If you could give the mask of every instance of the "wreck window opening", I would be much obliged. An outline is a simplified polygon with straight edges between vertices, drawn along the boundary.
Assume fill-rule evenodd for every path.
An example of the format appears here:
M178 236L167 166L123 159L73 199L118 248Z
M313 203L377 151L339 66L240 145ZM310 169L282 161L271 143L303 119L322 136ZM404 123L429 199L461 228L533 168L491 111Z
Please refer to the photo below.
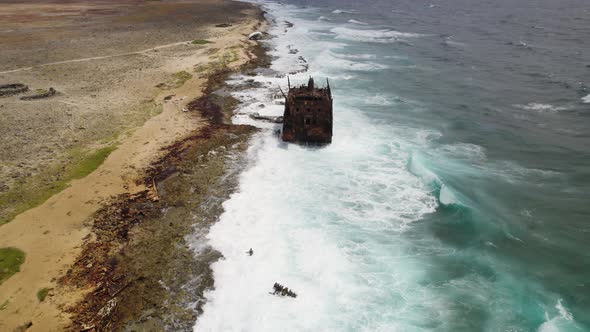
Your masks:
M310 118L306 118L305 120L305 124L308 125L312 124L311 123L311 119Z

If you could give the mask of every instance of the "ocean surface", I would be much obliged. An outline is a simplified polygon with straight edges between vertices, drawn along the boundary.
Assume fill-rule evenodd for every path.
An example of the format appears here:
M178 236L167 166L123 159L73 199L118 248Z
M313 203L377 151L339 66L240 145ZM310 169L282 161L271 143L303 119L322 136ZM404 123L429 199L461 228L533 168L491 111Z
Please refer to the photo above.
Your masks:
M240 177L238 190L223 204L225 211L208 235L208 242L225 257L212 265L216 288L206 293L204 312L194 325L197 331L590 331L590 2L586 0L503 0L391 1L289 0L280 2L260 2L272 23L266 43L273 58L272 66L253 75L236 75L228 83L237 89L234 96L243 102L232 121L252 124L264 129L252 140L246 167ZM322 84L328 76L334 94L334 143L322 149L282 143L274 133L277 125L252 120L248 114L283 115L278 86L286 90L288 72L293 84L305 83L310 75ZM297 299L269 295L276 281L297 292Z

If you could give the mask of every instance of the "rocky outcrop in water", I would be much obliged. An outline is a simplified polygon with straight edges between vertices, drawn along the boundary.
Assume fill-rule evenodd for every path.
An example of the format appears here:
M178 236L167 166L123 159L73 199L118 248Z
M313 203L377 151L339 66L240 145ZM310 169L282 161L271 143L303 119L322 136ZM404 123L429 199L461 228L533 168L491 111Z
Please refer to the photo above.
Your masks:
M276 282L275 283L273 286L274 292L270 294L274 295L287 296L295 298L297 297L297 294L288 288Z

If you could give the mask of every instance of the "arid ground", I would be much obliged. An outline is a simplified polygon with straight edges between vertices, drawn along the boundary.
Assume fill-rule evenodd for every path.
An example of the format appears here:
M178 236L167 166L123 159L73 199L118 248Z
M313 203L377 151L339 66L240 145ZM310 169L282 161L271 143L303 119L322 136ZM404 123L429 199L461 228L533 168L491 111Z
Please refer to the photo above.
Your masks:
M258 9L248 4L221 0L167 1L35 1L21 2L0 0L0 85L18 83L27 85L29 92L0 97L0 248L15 248L24 254L24 263L15 265L19 271L0 279L0 330L26 329L33 331L49 331L86 328L96 330L118 328L126 324L126 317L137 316L146 308L140 307L111 319L117 301L111 301L122 289L109 298L99 298L109 303L101 313L108 312L98 326L84 326L94 318L84 319L84 312L72 310L83 298L90 311L98 303L87 297L106 280L109 268L101 265L102 272L88 279L93 262L87 262L85 271L73 267L88 256L90 243L99 243L95 221L109 216L108 208L129 200L149 202L166 201L166 192L158 192L159 182L164 180L154 165L181 163L179 144L196 160L200 154L228 143L221 133L246 140L250 130L212 123L211 103L203 101L211 90L205 88L220 81L224 75L257 57L250 52L255 43L247 40L247 33L260 29L261 15ZM103 252L106 256L119 254L123 247L134 239L132 230L124 236L109 234L121 242ZM25 96L40 96L52 87L57 93L44 99L22 100ZM170 328L170 320L161 319L149 326L156 329ZM218 165L205 178L222 175L224 162ZM185 224L173 237L181 237L191 228ZM141 281L153 278L147 272ZM127 300L136 295L128 291ZM188 103L201 97L201 102Z

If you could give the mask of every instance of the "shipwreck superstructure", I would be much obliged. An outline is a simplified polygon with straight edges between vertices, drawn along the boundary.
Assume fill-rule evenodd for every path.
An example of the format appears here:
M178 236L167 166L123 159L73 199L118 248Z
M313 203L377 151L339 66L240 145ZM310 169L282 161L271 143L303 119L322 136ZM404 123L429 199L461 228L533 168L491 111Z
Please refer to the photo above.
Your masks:
M303 85L291 88L289 80L289 88L288 93L285 97L285 107L283 119L282 139L287 142L322 145L331 143L332 139L333 115L333 101L328 79L324 88L316 87L313 78L310 77L307 85Z

